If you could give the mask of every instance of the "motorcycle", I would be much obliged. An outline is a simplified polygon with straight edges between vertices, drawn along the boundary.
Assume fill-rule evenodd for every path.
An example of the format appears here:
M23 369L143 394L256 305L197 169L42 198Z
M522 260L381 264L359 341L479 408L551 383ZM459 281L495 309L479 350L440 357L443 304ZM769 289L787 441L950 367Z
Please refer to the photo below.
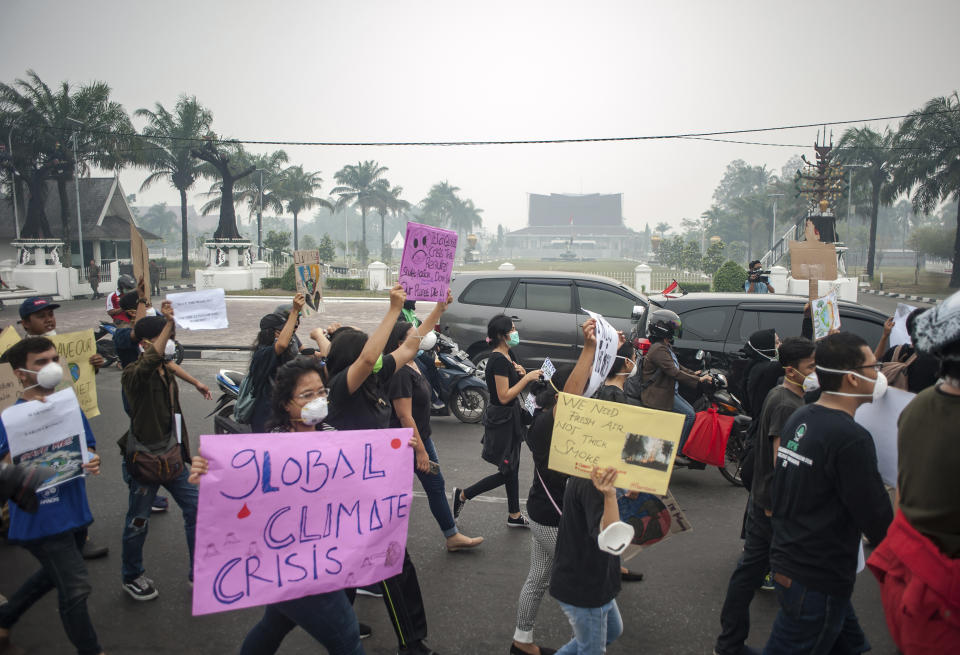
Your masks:
M718 369L711 369L707 372L711 377L711 382L701 385L702 391L701 395L692 405L697 412L708 410L712 406L717 408L719 415L735 417L727 443L724 466L718 468L723 477L736 486L744 486L741 478L742 458L745 453L748 435L752 419L745 411L741 402L730 390L728 381L724 372ZM701 468L706 466L701 464Z
M226 369L220 369L216 377L217 384L221 392L214 410L207 417L214 416L214 434L240 434L249 432L249 426L235 421L233 415L234 405L239 393L239 387L246 375L240 372Z
M427 378L439 400L432 406L431 415L453 415L463 423L479 423L489 402L489 396L485 381L476 376L477 367L454 340L437 332L437 343L433 348L426 351L415 361ZM432 365L434 370L430 371Z
M105 366L110 366L119 360L113 339L113 337L119 327L110 322L100 321L94 335L97 353L101 355L106 362ZM184 360L184 348L178 341L174 340L175 348L175 353L174 362L179 365Z

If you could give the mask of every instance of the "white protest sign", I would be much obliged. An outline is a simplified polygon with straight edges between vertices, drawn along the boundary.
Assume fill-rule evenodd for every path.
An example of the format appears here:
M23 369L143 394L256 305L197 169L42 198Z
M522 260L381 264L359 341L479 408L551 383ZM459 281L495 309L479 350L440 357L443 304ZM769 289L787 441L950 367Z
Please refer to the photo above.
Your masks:
M815 340L818 340L828 335L831 330L839 329L841 325L839 311L839 307L836 290L834 290L824 296L814 299L812 305L812 318L814 329Z
M898 421L901 412L914 398L915 394L896 388L889 388L881 399L860 406L855 413L855 421L869 431L875 443L879 470L881 477L886 484L893 486L897 485L898 453L897 449Z
M906 320L910 313L916 309L914 306L902 303L898 303L894 316L894 326L890 334L889 341L889 346L894 347L898 345L911 345L912 341L906 329Z
M532 415L534 415L537 407L535 397L533 393L527 393L524 398L524 409Z
M223 329L228 327L228 322L224 290L220 288L173 294L166 295L173 305L175 322L178 328L192 330L202 330Z
M543 372L543 379L547 381L551 380L552 376L557 371L555 367L549 358L545 358L540 370Z
M7 434L11 457L14 464L26 464L50 467L56 473L39 487L38 491L57 486L84 475L82 464L89 458L80 406L74 391L71 387L47 396L45 401L31 401L13 405L2 411L2 421Z
M599 314L583 309L585 313L596 320L596 328L595 332L597 345L589 383L584 396L590 398L597 391L606 379L614 364L618 347L618 334L615 328Z

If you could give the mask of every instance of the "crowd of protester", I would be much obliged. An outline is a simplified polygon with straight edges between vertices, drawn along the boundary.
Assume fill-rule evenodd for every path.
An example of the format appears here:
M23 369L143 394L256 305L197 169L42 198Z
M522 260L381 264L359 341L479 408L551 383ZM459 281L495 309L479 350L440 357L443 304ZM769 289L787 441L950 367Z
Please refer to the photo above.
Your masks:
M865 541L874 549L866 563L879 581L889 631L903 654L960 652L960 449L954 444L960 419L960 293L929 310L917 310L906 320L910 343L890 348L891 319L878 345L850 333L837 331L819 340L761 330L747 340L742 384L745 406L753 418L743 472L749 492L742 527L743 551L729 580L713 652L719 655L749 654L750 603L758 589L775 589L781 608L767 634L764 653L862 653L870 649L851 600ZM541 370L526 371L513 352L521 337L510 316L495 315L486 326L491 353L484 373L491 403L484 414L482 459L497 470L467 487L454 486L450 504L431 427L433 330L453 298L438 303L421 322L399 284L390 291L389 308L372 333L337 324L310 332L317 347L305 347L297 336L304 296L261 317L248 372L252 380L251 432L314 433L320 442L329 431L410 427L410 455L433 516L450 553L480 547L484 538L464 535L457 524L468 501L503 485L507 498L506 527L530 530L530 570L518 590L516 626L508 652L534 655L603 653L625 630L616 600L622 582L642 580L642 574L629 571L605 538L620 523L616 469L593 469L589 478L568 477L547 467L559 393L585 395L597 346L595 319L582 324L583 348L574 366L559 366L549 379ZM145 602L159 597L158 584L148 576L143 550L162 487L182 511L187 549L183 579L192 585L197 504L209 462L192 452L179 397L179 379L209 399L209 389L174 362L175 312L167 300L155 311L143 286L125 278L106 306L118 327L114 339L121 367L122 403L130 421L119 442L122 478L130 491L121 542L121 586L132 599ZM108 554L86 535L93 518L82 477L47 495L34 515L11 504L8 539L30 551L41 567L0 606L0 655L17 652L9 635L20 617L47 592L56 590L62 627L78 654L100 655L103 651L86 605L92 589L84 560ZM275 653L289 632L299 626L333 655L362 654L371 629L359 621L353 606L357 592L382 597L401 655L429 655L426 610L411 551L405 548L401 572L370 587L335 591L269 604L237 646L243 655ZM666 309L651 309L647 325L651 348L644 354L621 334L614 362L594 398L684 415L677 462L697 415L680 390L709 384L712 376L682 367L672 343L682 330L680 317ZM54 342L57 303L31 297L19 309L24 337L3 354L23 388L17 403L46 399L61 381L62 369ZM873 437L854 417L859 406L882 400L889 385L916 394L899 417L897 486L890 488L881 479ZM555 651L533 639L538 610L547 591L569 621L572 639ZM522 513L519 484L524 443L532 455L533 479ZM96 438L82 415L90 457L84 467L89 475L101 474ZM10 460L6 431L0 420L0 457ZM525 394L532 393L535 410L524 407ZM94 354L89 363L102 368L103 358Z

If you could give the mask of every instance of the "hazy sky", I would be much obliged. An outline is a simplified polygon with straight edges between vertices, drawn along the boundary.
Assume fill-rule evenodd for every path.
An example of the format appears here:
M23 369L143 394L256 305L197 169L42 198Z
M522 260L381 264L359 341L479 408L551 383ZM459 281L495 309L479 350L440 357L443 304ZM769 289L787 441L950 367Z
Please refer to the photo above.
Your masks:
M531 139L627 136L736 129L903 114L960 87L956 40L960 2L871 0L811 2L733 1L638 2L442 2L198 1L166 0L162 2L0 0L0 79L9 83L32 68L48 83L104 80L128 111L160 102L171 109L180 93L193 94L213 112L215 132L238 139L319 141ZM334 173L344 164L372 158L389 168L388 179L404 187L406 200L419 202L433 183L447 179L482 208L487 228L524 226L528 192L623 192L626 223L636 229L665 220L675 225L706 210L726 164L737 157L778 170L799 149L671 140L599 144L412 148L285 147L292 161L321 172L329 191ZM120 173L126 192L138 192L138 203L179 202L175 189L160 184L139 194L144 170ZM813 144L816 128L733 137L767 142ZM200 181L194 191L206 191L208 182Z

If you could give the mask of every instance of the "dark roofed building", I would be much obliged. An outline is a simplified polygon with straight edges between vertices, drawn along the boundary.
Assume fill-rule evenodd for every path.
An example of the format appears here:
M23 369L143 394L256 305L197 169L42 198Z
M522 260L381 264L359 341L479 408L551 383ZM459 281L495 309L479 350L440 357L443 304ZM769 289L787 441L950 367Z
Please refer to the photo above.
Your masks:
M84 257L88 261L93 258L102 266L118 259L130 259L130 223L136 223L118 177L105 178L81 178L79 186ZM15 259L18 254L10 243L16 236L11 202L4 201L0 203L0 260ZM48 181L45 205L45 212L54 238L63 239L63 233L60 218L60 204L55 181ZM68 209L71 220L71 237L72 267L79 267L80 259L76 220L76 192L72 181L67 184ZM155 235L141 229L142 236L146 239L157 239ZM20 212L21 229L25 216L25 210Z
M505 244L510 257L527 257L549 259L557 259L572 250L579 258L592 259L602 259L638 256L640 251L641 234L625 226L622 214L622 194L529 194L528 226L505 234Z

